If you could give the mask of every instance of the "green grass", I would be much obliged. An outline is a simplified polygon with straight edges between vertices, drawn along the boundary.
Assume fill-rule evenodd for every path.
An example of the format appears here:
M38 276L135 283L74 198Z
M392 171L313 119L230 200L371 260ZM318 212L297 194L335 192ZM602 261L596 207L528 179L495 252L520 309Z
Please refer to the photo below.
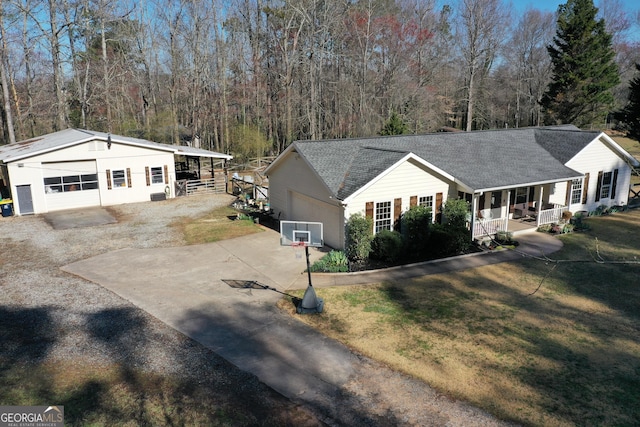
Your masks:
M183 231L187 244L195 244L210 243L242 236L263 231L259 225L255 224L251 217L244 215L239 215L237 211L230 207L223 207L214 210L204 216L195 219L189 218L185 218L180 221L175 223L174 226L180 227Z
M608 216L587 218L590 231L563 235L564 248L547 260L527 259L453 273L373 285L321 289L317 292L326 302L321 315L298 318L367 355L425 381L447 395L465 400L504 419L531 426L604 425L636 426L640 416L640 263L640 209Z

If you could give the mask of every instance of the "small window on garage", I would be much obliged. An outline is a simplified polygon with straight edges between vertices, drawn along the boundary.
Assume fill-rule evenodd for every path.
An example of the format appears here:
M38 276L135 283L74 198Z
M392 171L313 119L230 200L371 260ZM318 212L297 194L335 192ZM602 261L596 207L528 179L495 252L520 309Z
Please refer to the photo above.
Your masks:
M83 174L85 175L81 175L81 189L84 190L89 190L98 189L98 175L96 174Z
M127 187L127 177L125 171L126 170L113 170L112 173L112 178L113 186L114 188Z
M63 191L62 182L62 177L50 177L48 178L44 178L45 192L49 194L52 193L59 193Z
M150 168L151 176L151 183L154 184L163 184L164 182L164 176L163 167L152 167Z
M45 192L48 194L66 192L88 190L98 189L98 183L97 174L85 174L81 175L68 175L57 177L48 177L44 179Z

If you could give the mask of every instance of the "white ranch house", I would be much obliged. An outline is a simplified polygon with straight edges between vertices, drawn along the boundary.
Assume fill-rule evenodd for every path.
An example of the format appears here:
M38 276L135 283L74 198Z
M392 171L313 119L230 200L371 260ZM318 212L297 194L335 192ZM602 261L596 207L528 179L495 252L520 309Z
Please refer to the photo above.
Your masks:
M13 209L16 215L36 214L59 210L95 206L105 206L136 202L149 201L156 198L174 198L181 187L175 183L187 183L177 179L176 165L200 164L200 159L205 158L211 159L211 165L229 160L232 156L191 147L162 144L146 140L79 129L68 129L0 147L0 178L4 185L3 192L8 193L13 202ZM194 180L194 185L213 186L215 179L219 180L224 191L224 174L214 178L212 168L207 178Z
M334 248L344 248L345 223L352 214L360 213L374 219L374 233L384 229L393 229L403 212L418 204L430 206L436 222L442 205L447 199L464 198L471 204L470 235L471 239L504 231L534 230L539 224L559 222L563 211L593 211L599 206L619 206L628 204L631 171L640 163L603 132L583 131L574 126L562 126L367 138L313 141L298 141L289 146L268 168L270 205L277 219L323 222L325 243Z

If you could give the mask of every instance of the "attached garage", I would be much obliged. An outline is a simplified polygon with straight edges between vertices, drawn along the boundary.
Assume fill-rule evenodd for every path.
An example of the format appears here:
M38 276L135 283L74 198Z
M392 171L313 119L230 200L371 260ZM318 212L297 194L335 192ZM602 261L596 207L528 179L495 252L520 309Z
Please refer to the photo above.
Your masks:
M324 236L323 236L325 244L332 247L338 247L342 238L339 231L343 230L342 221L342 213L341 209L334 205L291 191L289 194L290 202L290 215L287 216L293 220L323 223Z
M101 203L97 168L95 159L87 161L63 162L42 163L43 178L43 182L45 190L45 201L48 211L96 206L100 206Z

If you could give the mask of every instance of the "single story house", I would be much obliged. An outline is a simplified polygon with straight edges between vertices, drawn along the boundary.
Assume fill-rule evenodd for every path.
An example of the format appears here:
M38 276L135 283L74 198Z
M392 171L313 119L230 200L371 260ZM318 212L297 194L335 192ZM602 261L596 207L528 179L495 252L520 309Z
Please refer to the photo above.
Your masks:
M289 146L264 172L269 178L270 205L276 217L283 220L311 221L324 223L324 240L327 246L344 249L345 223L352 214L360 213L374 219L374 232L393 228L402 214L412 206L419 204L431 207L435 221L446 199L465 198L470 204L470 238L494 234L497 230L516 231L523 228L534 229L539 225L558 221L564 211L592 211L601 205L610 206L627 204L632 169L639 166L639 162L607 135L597 131L582 131L571 125L561 126L382 137L312 141L298 141Z
M0 146L0 177L4 192L3 197L12 199L15 215L36 214L59 210L84 207L113 205L151 200L153 196L176 197L176 163L185 164L176 160L192 159L209 158L216 161L225 162L233 157L228 155L191 147L162 144L146 140L80 129L68 129L12 144Z

